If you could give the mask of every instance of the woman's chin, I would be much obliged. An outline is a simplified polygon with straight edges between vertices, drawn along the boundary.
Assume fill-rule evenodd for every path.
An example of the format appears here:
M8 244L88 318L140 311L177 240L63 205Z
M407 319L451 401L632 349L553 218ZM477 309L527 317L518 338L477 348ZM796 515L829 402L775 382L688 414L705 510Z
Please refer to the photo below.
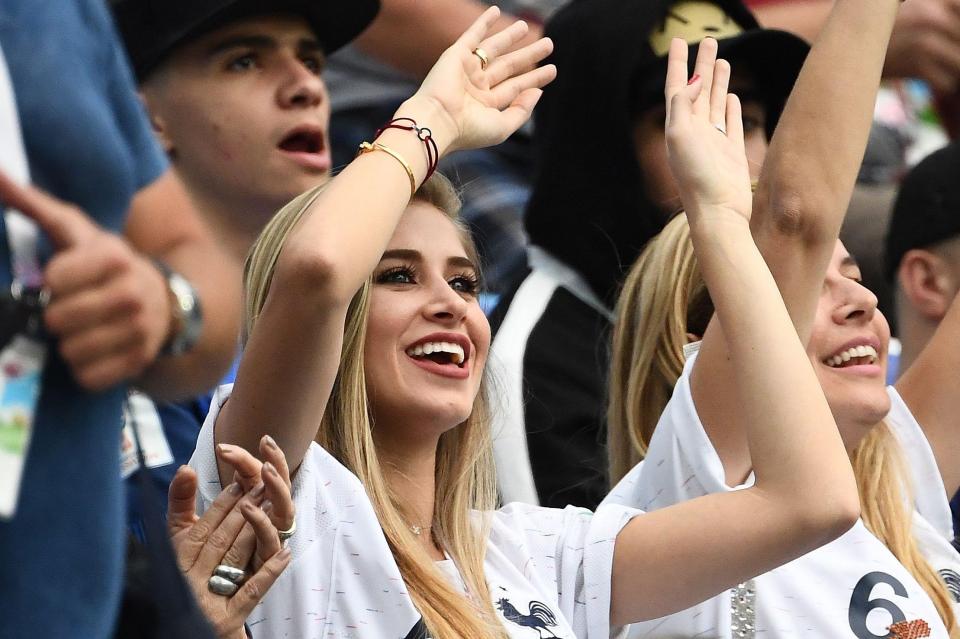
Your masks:
M881 393L863 393L853 397L848 397L843 401L830 401L830 405L847 448L852 450L858 446L863 437L867 435L871 429L885 419L890 410L891 406L889 397L885 391Z

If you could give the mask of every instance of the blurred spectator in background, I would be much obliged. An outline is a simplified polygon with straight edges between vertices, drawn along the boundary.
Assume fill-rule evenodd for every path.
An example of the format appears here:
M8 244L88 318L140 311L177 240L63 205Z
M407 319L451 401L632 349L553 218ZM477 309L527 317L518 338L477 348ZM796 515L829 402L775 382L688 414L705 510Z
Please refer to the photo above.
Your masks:
M895 379L899 372L907 370L933 336L960 290L960 143L954 142L922 160L905 177L896 198L885 243L885 275L894 293L896 322L901 350L898 359L891 358L889 377ZM954 495L950 505L954 522L954 531L960 530L960 493ZM952 377L960 373L960 361L952 361L941 374Z
M874 123L859 179L840 238L859 261L865 284L877 294L880 308L890 316L894 315L893 292L884 273L882 247L897 184L910 167L960 133L960 2L956 0L912 0L904 3L898 15L887 53L884 70L885 82L878 93ZM750 4L762 25L791 31L811 41L818 33L834 0L750 0ZM895 334L897 327L894 320L891 324Z
M895 305L901 345L899 368L906 371L934 333L960 289L960 144L953 143L922 160L904 179L896 199L886 240L885 273L895 292Z
M132 62L155 134L170 160L172 169L183 181L233 267L239 271L252 243L275 212L296 196L329 178L331 163L328 137L330 102L321 74L327 56L360 32L376 15L377 0L352 0L348 3L307 0L176 0L155 3L142 0L114 0L113 11ZM209 405L209 393L184 402L154 404L147 396L136 396L130 407L141 430L149 430L147 464L153 467L150 478L160 493L158 503L165 504L167 488L177 468L189 460ZM136 482L128 481L129 524L138 537L142 536L142 505ZM132 473L137 464L128 426L122 448L124 477ZM232 381L235 364L224 382Z
M211 386L226 368L235 349L239 304L239 278L196 215L177 177L169 171L151 132L105 4L98 0L55 2L1 0L0 5L0 46L6 57L11 82L0 89L0 102L15 104L30 176L37 188L23 187L4 177L0 182L0 202L35 219L42 235L37 251L51 301L42 318L50 338L33 427L15 513L0 525L0 595L4 612L0 637L109 637L116 617L122 575L123 511L117 449L123 397L130 382L162 398L176 399ZM0 242L0 281L8 288L15 277L8 242ZM186 335L182 303L187 296L204 311ZM2 149L20 148L21 136L4 123ZM171 344L182 346L174 355Z

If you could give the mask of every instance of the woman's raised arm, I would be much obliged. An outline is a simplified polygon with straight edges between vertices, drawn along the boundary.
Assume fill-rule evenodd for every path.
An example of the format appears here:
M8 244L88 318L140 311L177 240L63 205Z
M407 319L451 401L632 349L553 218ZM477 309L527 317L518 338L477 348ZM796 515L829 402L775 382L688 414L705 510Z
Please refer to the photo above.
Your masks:
M844 0L835 4L827 21L809 53L780 118L769 147L754 198L750 224L754 238L775 280L802 343L807 343L827 267L847 209L867 140L886 49L900 0ZM691 387L699 413L733 483L741 481L751 462L746 456L737 408L744 392L735 387L735 377L729 358L730 347L722 322L711 322L704 337Z
M216 423L216 441L234 443L254 451L265 428L286 452L291 468L296 470L314 436L328 400L339 365L346 311L354 295L376 266L412 194L412 187L423 182L429 167L424 143L414 131L387 129L376 140L389 151L365 153L353 161L318 194L290 234L279 255L265 302L247 342L234 391ZM409 118L431 131L441 157L454 150L487 146L504 140L528 118L541 93L539 89L555 76L554 66L535 67L551 51L552 43L545 38L511 53L501 55L526 35L526 24L520 21L494 35L487 34L500 12L491 7L439 59L415 95L401 105L395 117ZM479 46L486 55L488 65L474 52ZM221 465L221 480L228 480L225 467Z
M785 106L768 150L755 193L751 227L757 244L772 272L803 343L808 339L824 275L852 195L872 123L874 106L887 48L901 0L846 0L835 3L828 19L814 43Z
M611 621L616 625L659 617L689 607L749 578L768 571L838 537L859 517L858 493L852 470L831 412L771 274L750 233L751 190L745 154L739 100L726 92L730 66L723 60L714 63L715 46L701 46L696 71L700 77L687 86L687 44L677 38L671 46L667 78L668 110L667 143L671 168L679 184L699 264L727 337L734 384L744 392L737 417L745 426L756 479L753 488L710 495L636 517L620 532L615 545ZM724 122L726 133L716 128Z

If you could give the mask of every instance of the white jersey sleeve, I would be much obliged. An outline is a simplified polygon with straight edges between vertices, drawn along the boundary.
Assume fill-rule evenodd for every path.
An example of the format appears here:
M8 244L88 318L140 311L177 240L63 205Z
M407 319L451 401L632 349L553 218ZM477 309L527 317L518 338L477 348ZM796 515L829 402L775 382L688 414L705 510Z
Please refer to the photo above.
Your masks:
M511 619L504 609L510 606L522 612L532 604L524 598L511 600L511 595L526 582L535 586L535 591L548 600L541 602L564 618L575 636L580 639L604 639L621 635L622 629L610 629L611 582L614 544L617 535L630 519L641 513L634 509L615 506L601 507L594 513L582 508L551 509L515 503L496 511L491 526L490 541L488 545L487 574L494 605L505 618L505 625L510 629ZM510 576L519 570L518 579Z
M960 555L952 544L955 534L948 498L934 454L922 428L894 386L889 386L888 391L891 401L891 410L885 421L896 436L908 468L910 487L914 500L913 528L914 536L923 555L944 581L953 600L955 613L960 617Z

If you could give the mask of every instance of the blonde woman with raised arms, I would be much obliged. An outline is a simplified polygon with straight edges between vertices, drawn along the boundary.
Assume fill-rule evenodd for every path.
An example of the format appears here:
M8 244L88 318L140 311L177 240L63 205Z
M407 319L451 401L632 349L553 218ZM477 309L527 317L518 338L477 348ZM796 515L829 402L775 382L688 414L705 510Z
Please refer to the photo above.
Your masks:
M688 610L634 626L632 637L847 637L854 639L957 636L955 599L960 592L960 557L950 544L953 534L947 497L960 487L960 476L950 460L960 445L955 419L960 404L953 368L958 360L959 304L921 359L893 389L884 385L889 330L872 294L859 283L859 270L837 237L866 141L887 38L899 3L849 0L837 3L820 39L815 43L775 133L758 186L751 227L777 282L834 414L855 470L862 499L863 519L840 539L780 568ZM711 494L727 493L753 484L756 461L746 442L748 414L741 407L752 391L739 386L728 328L721 315L704 330L690 319L709 311L709 301L692 295L671 296L673 286L697 290L696 264L680 216L646 249L646 273L633 270L621 301L617 341L639 357L631 362L624 348L611 381L610 437L616 473L626 473L624 461L646 456L644 463L626 474L605 502L656 510ZM683 363L681 343L689 332L704 336L698 352ZM682 90L686 65L677 55L668 96ZM638 320L660 322L655 330L639 336L627 333ZM676 388L661 417L657 402L676 381ZM778 344L757 340L757 349L779 348ZM634 303L643 298L655 303L649 308ZM727 71L718 63L718 82Z
M859 513L855 484L832 416L769 273L749 236L749 200L725 184L747 180L738 102L723 90L712 97L728 106L726 136L704 122L710 98L697 82L681 95L670 134L704 272L721 316L731 330L731 353L739 385L754 390L744 407L751 417L748 438L759 478L752 489L709 497L647 515L625 507L556 510L516 505L496 510L484 374L491 332L477 301L476 251L456 220L456 204L442 178L429 178L423 142L413 132L388 129L376 141L386 149L361 155L324 188L305 193L279 213L256 245L247 268L247 340L236 385L218 393L194 456L204 502L231 480L228 465L218 470L214 450L219 445L224 462L235 462L241 447L254 452L264 428L287 453L299 522L290 542L294 560L248 620L258 639L289 637L586 638L613 636L622 625L683 608L842 535ZM547 39L508 53L527 31L523 22L488 36L498 12L492 7L441 57L420 88L396 113L430 129L441 154L500 142L524 122L555 70L550 64L531 70L552 48ZM725 174L712 176L716 152L740 162L720 164ZM781 344L781 348L756 352L755 339ZM408 165L419 188L412 200Z

